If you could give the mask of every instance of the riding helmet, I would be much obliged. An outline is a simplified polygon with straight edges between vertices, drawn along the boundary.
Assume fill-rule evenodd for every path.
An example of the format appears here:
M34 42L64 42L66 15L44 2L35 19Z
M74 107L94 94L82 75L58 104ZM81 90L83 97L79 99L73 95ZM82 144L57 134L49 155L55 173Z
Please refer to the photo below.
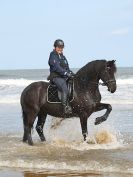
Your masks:
M64 48L64 44L63 40L59 39L57 39L54 43L54 47Z

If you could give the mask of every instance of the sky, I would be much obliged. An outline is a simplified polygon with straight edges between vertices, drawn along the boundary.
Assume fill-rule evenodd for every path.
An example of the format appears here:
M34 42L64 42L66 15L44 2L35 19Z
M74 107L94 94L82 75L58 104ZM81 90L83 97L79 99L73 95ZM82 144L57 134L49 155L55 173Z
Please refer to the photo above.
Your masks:
M59 38L64 40L65 44L64 54L68 60L69 64L71 68L79 68L81 67L90 61L98 59L103 59L110 60L115 59L118 67L124 67L133 66L133 0L109 0L111 1L103 0L38 0L0 0L0 69L38 69L49 68L48 63L49 54L53 49L53 44L55 40Z

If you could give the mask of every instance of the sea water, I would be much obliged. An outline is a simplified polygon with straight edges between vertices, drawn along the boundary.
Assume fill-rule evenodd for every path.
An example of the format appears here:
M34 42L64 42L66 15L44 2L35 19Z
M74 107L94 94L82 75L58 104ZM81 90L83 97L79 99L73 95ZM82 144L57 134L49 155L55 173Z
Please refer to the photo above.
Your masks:
M32 133L34 144L33 148L22 142L23 130L23 124L21 112L20 99L21 93L26 86L33 82L42 80L45 81L49 73L49 70L1 70L0 73L0 168L8 167L13 168L20 168L26 170L46 171L61 172L82 172L80 173L89 172L107 172L127 174L133 175L133 68L119 68L116 75L117 83L117 91L112 94L107 91L107 87L100 86L100 90L102 97L102 102L112 104L113 109L107 120L101 124L96 126L94 124L96 117L103 115L105 111L101 111L97 113L92 114L88 120L88 135L87 142L83 142L79 118L61 119L48 116L44 128L44 133L47 141L45 143L41 143L39 138L34 128ZM76 72L76 68L72 71Z

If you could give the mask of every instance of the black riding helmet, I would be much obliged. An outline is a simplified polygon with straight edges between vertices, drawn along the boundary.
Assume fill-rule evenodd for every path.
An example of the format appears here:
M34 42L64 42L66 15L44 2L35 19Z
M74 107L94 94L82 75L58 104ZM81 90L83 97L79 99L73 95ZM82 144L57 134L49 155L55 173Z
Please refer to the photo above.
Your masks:
M64 48L64 44L63 40L59 39L57 39L54 43L54 47Z

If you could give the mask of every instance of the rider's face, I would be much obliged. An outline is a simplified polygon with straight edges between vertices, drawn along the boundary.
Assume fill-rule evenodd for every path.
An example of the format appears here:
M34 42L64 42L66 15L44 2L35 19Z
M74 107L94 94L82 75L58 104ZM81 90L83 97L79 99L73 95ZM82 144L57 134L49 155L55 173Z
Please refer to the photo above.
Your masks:
M56 47L55 50L58 54L61 54L63 52L63 48Z

